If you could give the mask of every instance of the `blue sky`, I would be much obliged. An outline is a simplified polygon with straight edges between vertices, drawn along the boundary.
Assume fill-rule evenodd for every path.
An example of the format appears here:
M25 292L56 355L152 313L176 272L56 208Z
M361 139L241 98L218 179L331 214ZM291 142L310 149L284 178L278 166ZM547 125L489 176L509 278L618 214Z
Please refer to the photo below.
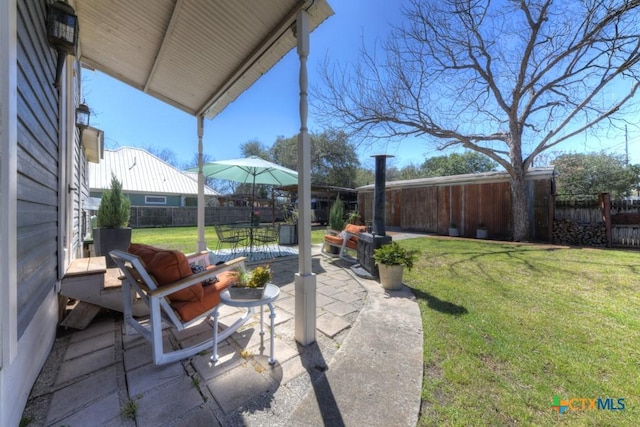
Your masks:
M176 154L179 163L192 161L197 150L196 118L105 75L84 69L83 74L83 95L92 112L91 125L105 131L105 148L125 146L168 148ZM250 88L213 120L205 120L204 139L204 152L217 160L241 157L240 145L251 140L257 140L270 147L279 135L290 137L297 134L300 126L298 108L298 59L294 49ZM310 86L318 83L319 65L327 59L344 63L354 63L363 44L369 47L384 40L390 28L390 23L398 23L401 18L399 2L384 0L329 0L335 13L311 34L311 52L308 63ZM427 157L442 155L423 142L412 140L379 147L361 149L359 155L363 166L373 168L370 154L387 153L395 156L388 165L402 167L412 163L419 164ZM610 147L607 151L623 154L625 147L624 131L604 141L589 139L582 135L560 146L558 150L583 152L598 151ZM634 163L640 162L640 131L629 128L629 152ZM309 129L313 132L323 130L315 121L310 110Z

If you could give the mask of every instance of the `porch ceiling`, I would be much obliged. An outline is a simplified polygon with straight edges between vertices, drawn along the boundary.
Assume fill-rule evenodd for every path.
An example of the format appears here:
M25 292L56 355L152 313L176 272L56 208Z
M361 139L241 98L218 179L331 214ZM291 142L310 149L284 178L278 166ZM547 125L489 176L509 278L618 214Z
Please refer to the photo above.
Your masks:
M219 0L75 0L74 5L79 21L79 59L85 64L111 76L191 114L213 118L280 60L286 53L296 46L296 39L291 29L299 10L304 9L309 13L311 31L334 13L326 0L246 0L239 1Z

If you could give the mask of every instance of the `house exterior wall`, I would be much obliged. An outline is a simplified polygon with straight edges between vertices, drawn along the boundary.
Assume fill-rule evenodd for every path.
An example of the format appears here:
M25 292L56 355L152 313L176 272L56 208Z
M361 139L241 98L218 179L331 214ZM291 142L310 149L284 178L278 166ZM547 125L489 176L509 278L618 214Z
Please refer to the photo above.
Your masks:
M18 425L30 391L52 347L59 318L57 288L67 264L81 244L77 227L79 220L79 194L82 190L82 175L87 170L76 134L63 132L73 120L74 101L77 97L79 77L74 78L72 57L67 59L59 91L52 84L55 77L57 53L47 45L45 26L48 0L0 0L0 46L2 50L1 79L0 104L3 119L0 129L2 177L0 184L3 216L14 220L0 220L0 257L9 261L3 261L0 306L2 357L0 361L0 427ZM68 199L63 193L68 186L77 188Z

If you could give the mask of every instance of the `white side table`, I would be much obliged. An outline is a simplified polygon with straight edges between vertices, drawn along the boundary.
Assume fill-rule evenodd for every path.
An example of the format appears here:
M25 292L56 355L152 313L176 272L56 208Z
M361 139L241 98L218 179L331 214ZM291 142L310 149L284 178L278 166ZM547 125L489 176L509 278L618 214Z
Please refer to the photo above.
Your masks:
M272 284L267 284L262 299L232 299L228 290L226 288L220 295L221 303L229 306L249 308L252 307L260 307L260 335L264 337L264 326L263 317L264 315L263 306L266 305L270 308L270 351L269 365L274 365L276 361L274 351L274 331L275 309L272 303L279 297L280 291L279 287ZM214 325L213 326L213 352L210 360L215 364L219 358L217 353L219 304L213 312Z

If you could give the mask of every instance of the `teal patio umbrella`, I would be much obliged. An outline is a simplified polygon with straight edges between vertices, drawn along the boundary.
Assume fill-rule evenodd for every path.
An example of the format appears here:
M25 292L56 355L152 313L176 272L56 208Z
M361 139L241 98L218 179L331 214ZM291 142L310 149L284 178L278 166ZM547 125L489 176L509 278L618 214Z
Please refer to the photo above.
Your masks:
M255 184L264 184L280 186L293 185L298 184L298 172L254 156L243 158L210 162L203 165L203 175L207 177L230 180L236 182L252 184L252 198L251 207L253 212L255 197ZM198 168L196 167L187 170L193 172L198 172Z
M254 212L255 192L255 184L263 184L280 186L293 185L298 184L298 173L295 171L265 160L255 156L251 157L210 162L203 165L203 176L208 177L230 180L236 182L252 184L252 189L251 212ZM187 169L191 172L198 172L198 167Z

